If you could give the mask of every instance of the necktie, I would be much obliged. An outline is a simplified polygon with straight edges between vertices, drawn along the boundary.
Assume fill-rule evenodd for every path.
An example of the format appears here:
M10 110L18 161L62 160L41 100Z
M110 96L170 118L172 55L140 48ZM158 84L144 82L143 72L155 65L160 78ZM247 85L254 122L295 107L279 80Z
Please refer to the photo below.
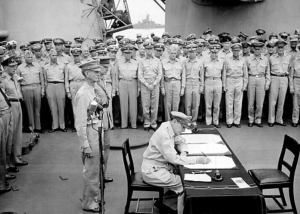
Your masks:
M11 105L10 101L9 101L7 96L3 91L1 87L0 86L0 91L4 98L7 104L7 105L11 107Z

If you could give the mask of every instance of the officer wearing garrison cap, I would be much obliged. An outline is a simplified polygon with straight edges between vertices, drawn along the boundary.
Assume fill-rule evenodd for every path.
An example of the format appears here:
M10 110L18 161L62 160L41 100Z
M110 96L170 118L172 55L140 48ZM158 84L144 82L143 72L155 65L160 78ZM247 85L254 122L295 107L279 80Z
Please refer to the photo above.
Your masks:
M252 45L254 54L246 58L247 67L249 76L248 83L248 90L247 88L248 94L248 115L249 121L248 126L251 127L255 124L259 127L263 127L261 120L265 95L266 91L269 90L270 82L270 70L268 58L262 55L262 47L265 45L262 43L257 41L253 41ZM253 104L256 103L256 106Z
M194 127L191 123L191 116L186 116L184 113L171 111L170 116L171 114L171 120L163 123L152 136L149 141L149 145L143 155L143 160L141 168L143 180L147 183L174 191L178 195L177 208L177 212L181 214L183 213L184 203L184 195L181 177L176 172L176 168L178 165L197 164L206 164L210 162L209 158L201 156L197 157L187 157L188 151L187 141L179 135L186 129L193 129Z
M82 86L85 78L84 77L80 68L79 67L81 64L81 60L80 56L82 52L80 48L71 48L71 53L73 57L73 61L68 64L67 65L65 69L65 88L67 95L68 98L71 99L72 103L72 108L74 113L74 105L75 96L80 87ZM74 114L74 128L72 129L72 133L76 131L75 126L76 115Z
M225 93L226 105L226 119L227 127L230 128L233 126L240 128L241 127L240 123L243 97L243 91L247 90L248 79L248 75L246 63L246 58L240 57L241 45L240 43L236 43L231 46L233 56L226 59L224 65L224 69L223 76L222 80Z
M53 38L53 44L54 42L55 49L57 53L57 61L62 63L65 64L69 64L67 63L71 62L71 57L64 53L63 49L64 47L65 41L63 39L59 38L55 38L54 40Z
M80 148L84 169L83 174L84 180L82 201L81 202L81 206L84 211L95 212L99 212L100 209L99 204L99 165L99 138L98 127L104 126L104 120L102 124L103 117L101 113L104 106L108 104L107 99L105 95L101 97L101 91L103 91L100 86L96 84L99 81L101 68L98 61L94 60L81 64L80 67L85 80L82 86L78 91L75 97L74 104L74 108L76 116L76 127L77 133L80 143ZM92 111L91 105L95 102L96 110ZM104 141L107 139L104 130Z
M44 132L41 128L40 114L41 108L41 99L45 94L45 88L43 72L41 65L33 59L35 57L31 51L25 51L24 57L26 62L17 67L16 73L24 79L21 82L22 93L28 114L29 120L29 128L33 131L42 133ZM37 56L41 56L41 48L41 44L37 44L33 46L40 46L40 47L37 47L40 54Z
M284 47L288 44L283 40L279 40L276 42L277 50L277 54L273 55L269 58L271 81L269 93L269 110L268 123L271 128L275 123L282 126L286 126L282 119L286 94L288 86L288 76L292 58L291 55L286 55L284 52ZM277 112L275 108L277 104Z
M154 48L153 44L149 42L144 44L146 52L145 58L141 59L139 62L138 78L141 83L141 94L142 104L144 123L144 129L150 129L157 130L157 121L156 123L158 111L159 97L159 93L160 83L162 76L162 68L161 61L157 58L153 56L153 48Z

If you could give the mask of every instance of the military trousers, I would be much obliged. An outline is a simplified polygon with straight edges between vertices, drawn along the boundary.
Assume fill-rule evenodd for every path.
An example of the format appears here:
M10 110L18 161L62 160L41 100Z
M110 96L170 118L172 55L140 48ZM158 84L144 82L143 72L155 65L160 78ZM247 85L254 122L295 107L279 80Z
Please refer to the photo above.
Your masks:
M200 102L200 92L199 94L200 88L200 83L199 79L194 79L196 80L186 80L185 95L185 111L188 116L192 116L192 117L191 121L194 122L198 121L197 120Z
M265 95L265 77L261 77L249 76L248 89L248 95L247 93L248 99L248 113L249 123L253 123L253 122L257 123L261 123L262 112L263 110L263 106ZM256 108L255 110L254 103L256 103Z
M110 116L111 121L113 118L112 102L112 84L109 82L107 82L106 85L106 89L109 99L109 104L108 109ZM115 127L114 126L114 124L112 120L111 122L111 128Z
M131 128L135 128L138 126L136 125L137 119L137 96L138 90L137 85L137 81L136 79L128 80L122 80L122 78L119 82L120 105L121 107L121 128L126 128L128 125L128 112L130 115ZM130 110L127 109L129 108Z
M220 78L209 78L205 80L205 84L204 91L205 96L206 114L206 125L211 125L213 122L214 126L219 124L219 119L220 105L222 94L222 83Z
M60 127L62 129L66 128L65 127L64 113L65 107L65 98L66 96L64 83L52 84L54 83L49 83L46 90L47 97L52 117L52 129L56 129Z
M299 115L300 99L300 78L295 78L293 79L294 87L293 101L293 105L292 122L294 123L298 123L299 121Z
M4 126L1 117L0 118L0 190L4 190L6 186L5 187L6 175L6 149L4 131Z
M271 123L277 122L278 123L283 123L283 119L282 119L286 94L288 86L288 79L287 77L283 77L271 76L271 82L269 92L269 109L268 122ZM277 103L277 107L276 116L275 118L275 109Z
M159 96L159 84L157 84L151 92L146 86L142 84L141 87L141 96L143 111L144 127L150 127L157 128L157 116L158 112Z
M15 163L13 157L13 146L12 142L13 134L13 116L11 110L5 110L5 113L1 114L1 117L3 125L3 138L1 138L4 142L3 146L5 146L6 153L4 157L6 157L6 168L15 166Z
M41 85L39 84L31 84L33 85L23 86L22 87L22 92L27 111L29 119L29 125L30 129L41 129L40 115L41 107Z
M21 106L20 102L11 102L11 109L13 117L13 121L12 144L13 147L12 152L12 158L15 163L21 163L22 161L22 121L23 119Z
M227 124L240 124L243 96L243 79L242 77L238 78L232 78L228 77L226 80L226 87L227 91L225 92L226 106L226 120Z
M170 119L170 115L171 111L178 111L180 100L181 81L179 80L172 80L174 81L166 82L166 81L164 82L165 94L164 98L165 116L165 121L169 121Z

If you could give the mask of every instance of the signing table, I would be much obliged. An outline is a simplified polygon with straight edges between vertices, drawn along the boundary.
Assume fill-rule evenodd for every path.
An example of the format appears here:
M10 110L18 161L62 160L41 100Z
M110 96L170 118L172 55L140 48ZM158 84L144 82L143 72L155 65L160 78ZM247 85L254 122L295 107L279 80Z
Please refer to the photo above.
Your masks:
M250 177L245 169L225 140L215 128L206 128L202 127L197 134L200 143L201 139L207 139L207 136L215 136L221 140L218 144L223 145L228 148L229 151L223 153L225 154L206 154L201 151L194 151L198 149L193 145L191 145L195 154L201 155L205 155L214 160L217 155L233 160L235 166L230 166L226 170L226 166L222 166L220 162L213 166L211 166L211 169L207 168L191 169L181 166L179 171L185 188L186 202L184 210L185 214L215 213L222 214L226 213L235 214L263 214L267 213L265 201L261 192ZM206 172L207 175L214 177L216 169L218 169L224 179L221 181L201 182L184 180L186 174L198 173ZM244 181L247 187L241 188L237 185L240 181ZM183 134L182 136L191 141L190 136L195 134ZM231 179L235 177L238 181L236 183ZM206 147L206 152L209 153L210 147ZM247 145L243 146L247 149ZM219 152L222 153L221 149Z

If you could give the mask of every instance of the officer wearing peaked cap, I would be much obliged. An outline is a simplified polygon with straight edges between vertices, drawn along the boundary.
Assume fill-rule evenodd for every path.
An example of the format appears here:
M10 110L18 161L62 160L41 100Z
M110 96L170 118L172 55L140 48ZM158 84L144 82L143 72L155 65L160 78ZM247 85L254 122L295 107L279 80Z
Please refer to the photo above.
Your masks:
M186 38L187 41L193 41L197 39L195 34L189 34Z
M289 55L291 56L291 60L292 62L295 58L298 52L297 47L297 46L299 42L299 37L298 35L294 35L290 37L290 43L289 47L285 49L285 54Z
M279 33L279 35L280 36L282 40L287 41L287 40L290 35L291 34L286 32L283 32Z
M11 56L15 56L15 52L17 47L17 42L14 40L12 40L8 42L7 41L6 48L8 51L8 55Z
M246 34L242 32L240 32L240 34L238 36L243 44L244 41L245 43L246 41L249 36Z
M276 54L276 45L277 39L273 39L273 40L268 41L266 45L267 49L268 52L265 54L263 55L266 56L268 58L274 54Z
M78 36L74 38L75 44L82 44L84 40L84 37L82 36Z
M265 34L266 32L266 31L262 29L258 29L254 32L256 32L257 36L260 36Z
M103 39L100 37L95 37L93 40L94 44L96 45L103 42Z
M174 169L179 165L193 164L197 163L206 164L210 162L210 159L206 157L187 157L188 149L186 141L179 135L186 129L193 129L194 127L191 123L191 117L184 114L184 113L172 111L171 113L171 120L163 123L152 136L149 141L149 145L143 154L143 162L141 167L142 177L145 182L155 186L163 187L173 191L178 195L177 210L179 214L183 214L184 202L184 195L182 183L180 175L177 174Z
M54 42L55 49L57 53L57 61L63 63L63 64L67 64L72 61L71 60L70 56L66 55L63 50L65 41L63 39L59 38L55 38L54 40L53 38L53 44Z
M118 41L118 42L124 38L124 36L122 35L117 35L116 38Z
M64 44L64 53L69 56L70 56L70 51L72 43L71 41L65 41Z
M42 55L43 57L48 59L48 63L49 61L49 52L52 48L52 41L54 41L50 38L44 38L41 42L44 44L45 48L42 53Z
M98 56L97 47L98 46L90 46L89 49L89 51L91 58L96 59L94 58Z

